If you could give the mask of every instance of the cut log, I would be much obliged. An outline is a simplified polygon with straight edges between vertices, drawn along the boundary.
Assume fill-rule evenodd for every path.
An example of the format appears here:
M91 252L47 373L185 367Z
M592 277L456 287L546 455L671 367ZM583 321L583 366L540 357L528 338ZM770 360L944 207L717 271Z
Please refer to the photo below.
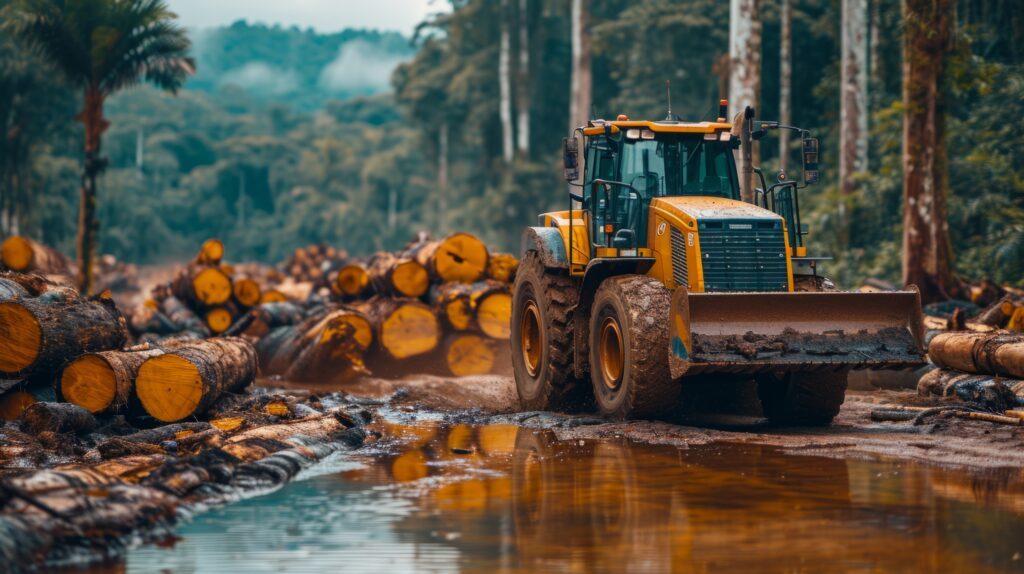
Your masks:
M496 342L474 333L456 333L448 336L442 346L445 363L450 374L456 376L482 375L493 372L496 364Z
M435 285L430 291L430 301L437 310L439 315L452 330L459 331L466 331L473 327L473 311L470 296L469 298L470 284L451 282Z
M254 381L257 370L257 360L256 351L250 343L241 338L225 337L200 341L195 341L162 355L148 359L140 366L136 382L136 393L144 410L152 417L163 422L174 422L201 414L215 402L223 393L240 391Z
M38 401L36 397L26 390L16 389L0 395L0 421L13 421L18 420L25 409Z
M281 303L288 302L288 297L280 291L276 289L271 289L262 292L260 299L260 304L275 303Z
M487 278L504 283L512 283L514 277L519 265L519 260L513 255L505 253L490 254L487 269Z
M977 322L986 325L998 328L1004 328L1012 317L1018 305L1015 297L1011 295L1006 295L1000 300L990 306L981 313L977 318Z
M289 302L281 302L277 303L263 303L248 312L253 316L253 321L245 331L245 335L259 339L264 337L272 330L280 327L297 325L305 319L305 314L299 306Z
M204 322L213 334L218 335L226 332L233 325L236 314L231 305L228 304L211 308L204 313Z
M67 257L53 249L32 240L19 236L10 236L0 246L0 259L5 267L13 271L58 275L71 275L71 264Z
M343 307L309 319L297 325L278 328L259 341L256 347L263 373L273 375L284 375L287 379L295 381L317 379L343 380L363 371L363 353L373 344L373 329L369 319L359 311Z
M486 246L479 238L467 233L456 233L442 240L423 240L408 247L402 257L414 258L423 265L434 278L441 281L454 281L468 283L476 282L485 276L488 266L488 251Z
M936 369L924 375L919 381L917 389L920 396L952 397L971 403L978 403L994 410L1002 411L1021 403L1024 399L1024 381L1013 379L1005 379L997 376L967 373L946 369Z
M29 293L18 283L12 280L0 276L0 301L10 299L28 297Z
M958 332L940 334L933 338L929 345L928 353L931 360L937 366L969 373L1000 375L1024 380L1024 336L993 333Z
M229 301L233 294L231 278L223 270L216 266L190 265L181 271L170 284L173 295L190 306L207 307L221 305Z
M426 294L430 285L429 275L425 267L413 258L401 258L386 252L382 252L375 255L371 260L368 271L370 282L376 293L383 295L418 298Z
M417 301L409 299L391 299L380 297L375 297L355 307L370 318L375 328L379 347L389 356L394 359L405 359L428 353L436 349L440 343L441 327L436 315L431 308Z
M220 264L224 254L224 247L222 241L215 239L208 239L202 245L195 259L195 263L205 265L213 265L215 266Z
M507 284L501 284L492 281L474 285L474 293L471 297L473 304L475 320L480 331L486 335L495 339L508 340L510 336L510 329L512 298Z
M71 357L76 357L82 354L121 348L127 340L127 325L111 299L82 297L72 290L55 288L38 297L0 301L0 378L26 378L32 375L55 372Z
M98 427L98 423L95 417L88 411L79 406L68 403L46 402L37 402L27 407L19 419L19 424L24 432L36 435L46 431L58 433L72 432L78 434L90 433Z
M164 314L159 309L159 305L155 300L149 299L142 305L135 308L130 315L128 319L128 326L133 334L138 335L149 333L160 335L167 335L178 331L179 327Z
M60 393L64 400L77 405L93 413L116 413L125 411L134 392L135 382L140 366L150 358L162 355L168 350L184 345L186 341L170 340L158 345L140 345L124 351L109 351L84 355L74 360L62 372L59 385Z
M260 284L254 279L250 277L236 275L233 279L233 292L234 298L238 305L244 308L254 307L260 303L262 295L262 290Z
M370 278L366 265L362 263L351 263L342 267L338 272L335 278L332 289L337 293L343 296L352 297L358 297L366 294L370 287Z
M208 337L212 334L204 322L197 317L184 303L176 297L172 296L168 296L162 301L161 306L165 315L176 327L176 333L184 332L193 333L200 338Z

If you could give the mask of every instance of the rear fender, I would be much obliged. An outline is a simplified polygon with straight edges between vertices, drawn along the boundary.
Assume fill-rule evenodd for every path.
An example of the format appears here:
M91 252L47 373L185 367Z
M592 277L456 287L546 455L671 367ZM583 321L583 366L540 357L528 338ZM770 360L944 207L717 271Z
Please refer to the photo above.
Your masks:
M557 227L529 227L524 230L521 239L521 257L525 256L526 252L533 250L538 252L545 267L551 269L568 269L567 251L560 232Z
M580 291L579 300L573 314L574 328L574 366L577 379L581 379L589 375L589 320L591 313L591 309L595 294L603 281L609 277L636 274L646 274L655 262L654 258L638 258L603 258L591 260L586 269Z

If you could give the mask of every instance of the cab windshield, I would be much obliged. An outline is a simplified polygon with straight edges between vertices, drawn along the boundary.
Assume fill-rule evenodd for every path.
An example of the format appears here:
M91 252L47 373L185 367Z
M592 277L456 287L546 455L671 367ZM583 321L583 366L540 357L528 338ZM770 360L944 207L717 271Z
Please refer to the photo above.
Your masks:
M704 134L657 134L657 139L627 139L621 132L613 136L599 136L591 138L587 156L587 194L594 179L617 181L632 186L647 201L655 197L676 196L707 196L739 199L737 176L730 142L704 139Z

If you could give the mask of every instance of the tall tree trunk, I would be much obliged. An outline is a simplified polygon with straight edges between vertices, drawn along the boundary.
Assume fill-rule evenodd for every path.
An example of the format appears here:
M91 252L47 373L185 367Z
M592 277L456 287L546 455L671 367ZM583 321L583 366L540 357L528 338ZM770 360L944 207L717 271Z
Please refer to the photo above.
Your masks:
M760 87L761 61L762 22L760 18L760 8L761 0L730 0L730 105L734 113L740 113L748 106L758 109ZM753 165L759 165L760 161L758 144L753 143ZM753 197L741 199L749 202L753 202Z
M530 71L529 16L529 0L519 0L518 20L519 32L519 47L517 93L517 152L524 158L529 158L530 136L530 96L531 92Z
M779 122L784 125L791 125L791 86L792 68L791 55L792 37L791 33L792 13L791 0L782 0L780 19L781 28L780 37L780 70L779 79L780 85ZM779 130L779 149L780 169L785 173L788 169L790 152L789 147L790 130Z
M438 198L439 207L437 219L438 218L436 230L443 231L447 228L445 224L447 211L448 179L449 131L447 121L439 127L438 144L438 166L437 170Z
M85 162L80 190L80 205L77 236L76 240L79 290L83 294L89 294L93 280L93 261L95 253L95 244L99 224L96 214L97 191L96 183L97 177L103 172L105 161L100 157L101 139L109 124L103 117L104 93L96 86L90 86L85 89L83 110L77 118L83 123L85 132Z
M502 158L507 163L512 161L514 150L514 139L512 119L511 70L510 62L511 56L511 46L508 16L508 0L502 0L500 7L500 37L498 70L499 78L499 113L501 126L502 148Z
M948 178L944 118L945 110L940 86L945 67L946 54L950 51L953 38L954 0L903 0L904 26L903 100L904 110L903 132L904 214L902 273L904 283L918 285L923 303L942 300L958 292L952 270L952 252L948 232L947 198Z
M842 0L840 135L839 179L841 191L845 194L853 193L855 187L852 180L853 173L867 169L868 134L867 0Z
M880 50L881 0L870 0L869 45L869 79L871 102L877 105L880 97L885 91Z
M588 33L588 23L589 17L588 0L572 0L571 11L572 74L571 79L570 108L569 127L570 131L577 127L584 126L590 118L590 110L592 102L592 76L590 39Z

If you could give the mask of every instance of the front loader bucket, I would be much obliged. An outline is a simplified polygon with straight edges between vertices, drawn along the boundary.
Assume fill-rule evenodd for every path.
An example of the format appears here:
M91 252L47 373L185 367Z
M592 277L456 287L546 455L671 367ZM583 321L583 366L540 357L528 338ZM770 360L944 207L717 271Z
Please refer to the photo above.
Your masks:
M688 293L684 287L675 291L672 302L670 363L673 378L703 373L799 372L821 370L899 368L921 366L924 362L922 313L917 288L906 291L870 293L836 292L737 293Z

